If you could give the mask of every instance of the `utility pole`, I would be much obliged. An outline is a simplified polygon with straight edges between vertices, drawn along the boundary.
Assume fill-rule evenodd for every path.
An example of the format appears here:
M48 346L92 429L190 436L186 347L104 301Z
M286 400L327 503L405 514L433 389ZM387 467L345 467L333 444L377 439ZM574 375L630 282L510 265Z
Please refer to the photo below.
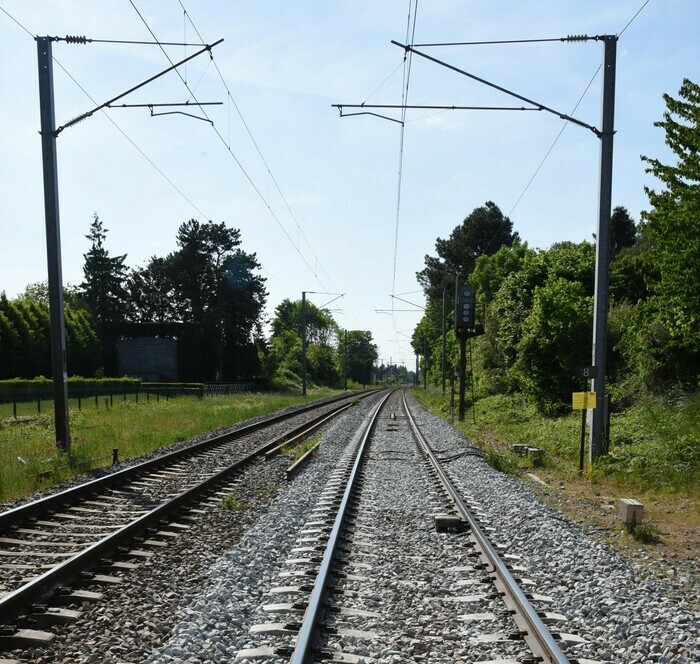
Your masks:
M424 385L424 389L427 389L427 383L428 361L428 350L427 341L423 339L423 346L424 368L423 377Z
M601 131L599 206L598 225L596 239L596 257L594 319L592 351L593 365L597 371L592 388L596 395L596 407L593 411L591 428L589 462L603 455L606 448L605 441L608 435L606 430L605 383L607 348L607 325L610 251L611 237L611 220L614 122L617 35L605 35L603 39L604 47L604 68Z
M52 41L64 40L68 43L86 44L86 37L36 37L37 45L43 175L48 273L50 321L50 339L54 400L56 445L65 453L70 453L69 406L68 402L65 322L63 302L57 162L57 136L64 130L106 108L112 108L114 103L205 52L211 53L211 48L221 43L221 39L178 62L126 91L65 123L57 128L55 122ZM161 106L178 106L183 104L157 104ZM209 105L209 102L198 103L197 106ZM123 103L123 107L131 106ZM134 106L150 106L142 104Z
M302 343L302 393L305 398L306 394L306 353L307 349L306 330L306 291L302 291L302 300L301 323L302 331L301 329Z
M446 288L443 284L442 301L442 364L441 368L442 380L442 394L445 395L446 391Z
M466 376L466 343L467 339L465 330L458 330L460 346L459 375L459 392L458 415L458 421L463 422L465 418L465 398Z
M347 335L347 328L344 331L344 390L347 391L347 365L348 358Z
M55 430L56 443L61 452L70 453L71 435L70 437L64 311L63 298L57 163L57 150L55 128L54 97L52 57L52 37L37 37L41 132L48 273L50 319L50 335L54 404Z

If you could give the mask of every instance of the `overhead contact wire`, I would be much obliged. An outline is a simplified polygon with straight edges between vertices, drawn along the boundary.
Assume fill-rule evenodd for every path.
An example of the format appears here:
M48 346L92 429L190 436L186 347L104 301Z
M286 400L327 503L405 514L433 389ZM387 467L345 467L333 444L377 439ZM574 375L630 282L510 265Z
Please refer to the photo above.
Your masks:
M251 131L249 126L229 88L217 63L216 59L212 58L213 64L226 91L228 99L233 105L246 131L258 154L267 171L270 178L283 201L301 236L317 262L318 265L329 280L334 289L339 290L326 270L323 264L319 259L290 205L261 150ZM186 9L182 1L178 1L184 13L198 37L203 40L203 38L189 13ZM229 130L229 145L230 143L230 128Z
M204 109L202 107L201 111L210 124L212 128L239 168L260 199L267 208L271 215L308 268L322 287L326 287L315 272L308 261L292 238L271 206L244 167L241 162L232 150ZM155 41L159 41L150 26L136 6L133 0L128 0ZM196 103L199 104L198 99L180 73L177 69L174 70ZM173 64L172 60L161 44L161 50L169 62Z

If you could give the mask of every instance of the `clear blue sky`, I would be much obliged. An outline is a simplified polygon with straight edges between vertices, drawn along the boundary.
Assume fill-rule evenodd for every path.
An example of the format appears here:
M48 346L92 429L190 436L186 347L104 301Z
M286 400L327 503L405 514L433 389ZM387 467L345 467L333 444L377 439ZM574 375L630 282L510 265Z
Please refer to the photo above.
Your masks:
M278 192L213 67L205 57L188 65L185 77L200 101L225 101L224 106L206 111L258 190L258 194L208 123L175 115L149 119L147 110L111 110L106 113L188 199L184 198L101 113L65 131L58 140L64 281L80 284L90 218L97 211L109 231L107 248L134 266L173 250L177 225L190 218L219 220L241 229L244 249L258 254L268 281L270 315L283 298L299 298L301 290L346 293L335 317L343 328L372 330L382 359L414 363L407 339L419 317L416 313L377 314L375 309L390 309L392 285L396 294L417 291L415 276L438 236L446 237L473 208L493 199L531 246L546 247L557 241L591 239L596 223L599 144L592 132L569 124L524 197L515 204L563 125L561 120L545 113L409 112L406 122L396 275L393 269L400 125L368 116L340 119L330 104L363 102L389 77L369 102L397 104L401 101L403 51L389 42L405 38L409 0L330 2L326 0L238 2L183 0L187 12L206 41L225 40L213 53L226 82L294 216ZM643 186L653 184L638 156L642 154L670 159L662 131L652 126L664 113L663 92L676 94L685 76L700 82L700 3L696 0L651 0L620 38L618 54L613 202L627 207L636 219L647 204ZM0 157L0 289L12 296L46 275L36 54L32 38L0 11ZM620 33L645 0L533 0L517 2L502 0L418 0L415 43L562 37L571 34ZM571 112L603 59L600 43L556 44L431 48L430 54L565 113ZM151 39L129 0L0 1L0 5L35 35L82 35L98 39ZM168 65L158 47L97 44L79 46L56 43L53 55L97 102L103 102ZM413 58L408 101L413 104L512 105L514 100L419 58ZM133 0L160 41L198 41L178 1ZM92 101L55 65L56 115L59 125L92 107ZM188 92L174 73L125 100L131 103L186 101ZM578 118L599 126L601 78L598 74L576 112ZM168 48L173 59L182 58L185 48ZM334 296L309 295L320 306ZM422 304L421 293L402 296Z

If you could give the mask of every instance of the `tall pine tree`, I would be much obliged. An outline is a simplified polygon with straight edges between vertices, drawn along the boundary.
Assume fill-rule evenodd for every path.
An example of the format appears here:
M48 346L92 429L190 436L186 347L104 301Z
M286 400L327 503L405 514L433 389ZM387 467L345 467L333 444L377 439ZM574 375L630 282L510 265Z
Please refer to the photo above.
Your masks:
M89 250L84 256L85 261L83 269L84 275L84 280L81 286L82 295L96 322L100 325L122 321L127 311L128 294L125 285L127 274L127 268L124 264L127 255L111 257L105 247L106 231L96 212L90 227L90 231L85 237L92 242Z

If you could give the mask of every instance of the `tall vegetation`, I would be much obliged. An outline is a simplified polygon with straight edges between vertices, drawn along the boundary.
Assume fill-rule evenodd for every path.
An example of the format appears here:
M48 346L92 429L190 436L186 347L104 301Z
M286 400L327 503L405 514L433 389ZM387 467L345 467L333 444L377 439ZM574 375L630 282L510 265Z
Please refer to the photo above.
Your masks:
M89 233L85 236L91 243L90 249L84 256L85 261L83 266L84 280L81 286L81 295L98 325L123 320L127 309L127 292L125 288L125 283L128 269L125 264L126 255L116 256L110 256L105 245L107 230L95 212Z
M47 289L41 284L32 284L22 296L9 300L4 293L0 294L0 379L19 378L31 378L51 375L49 316ZM74 375L95 375L100 366L100 346L97 328L91 314L80 302L70 288L66 292L65 318L67 361Z
M307 377L310 381L323 385L342 386L346 366L345 331L341 330L329 312L307 301L304 305L305 311L307 350ZM272 332L269 346L263 354L263 363L267 374L275 386L283 388L298 385L302 371L302 301L285 299L277 307L271 325ZM347 372L348 378L362 384L368 383L372 375L372 367L378 356L370 331L353 330L347 332Z
M437 239L438 258L426 256L426 267L418 276L427 298L426 313L413 334L414 349L423 355L423 342L427 344L429 360L441 356L441 291L454 271L477 288L479 318L485 326L485 334L473 342L477 389L480 394L523 393L546 415L568 411L571 390L577 387L572 377L574 366L590 363L595 259L595 245L589 242L555 244L544 250L532 250L512 232L512 224L492 202L474 210L447 240ZM667 110L662 121L654 124L666 131L666 141L676 157L676 163L668 165L655 158L643 157L649 172L658 178L661 189L646 188L651 208L642 214L642 222L637 226L626 208L617 206L611 217L612 260L611 264L608 369L614 407L621 408L647 390L662 391L674 385L697 388L700 371L700 140L700 87L685 79L677 99L665 94ZM452 332L448 336L448 361L451 372L456 368L457 344ZM429 376L436 384L439 379L439 362L429 361ZM493 243L484 245L483 237L493 237Z
M672 380L696 382L700 373L700 157L700 86L685 78L677 99L664 94L667 109L662 120L654 124L665 131L667 144L677 158L675 165L664 164L656 158L641 157L649 166L647 170L659 180L664 189L645 188L652 208L643 215L643 231L649 242L649 260L657 269L646 282L651 293L640 309L635 351L645 354L649 359L646 377L653 380Z

